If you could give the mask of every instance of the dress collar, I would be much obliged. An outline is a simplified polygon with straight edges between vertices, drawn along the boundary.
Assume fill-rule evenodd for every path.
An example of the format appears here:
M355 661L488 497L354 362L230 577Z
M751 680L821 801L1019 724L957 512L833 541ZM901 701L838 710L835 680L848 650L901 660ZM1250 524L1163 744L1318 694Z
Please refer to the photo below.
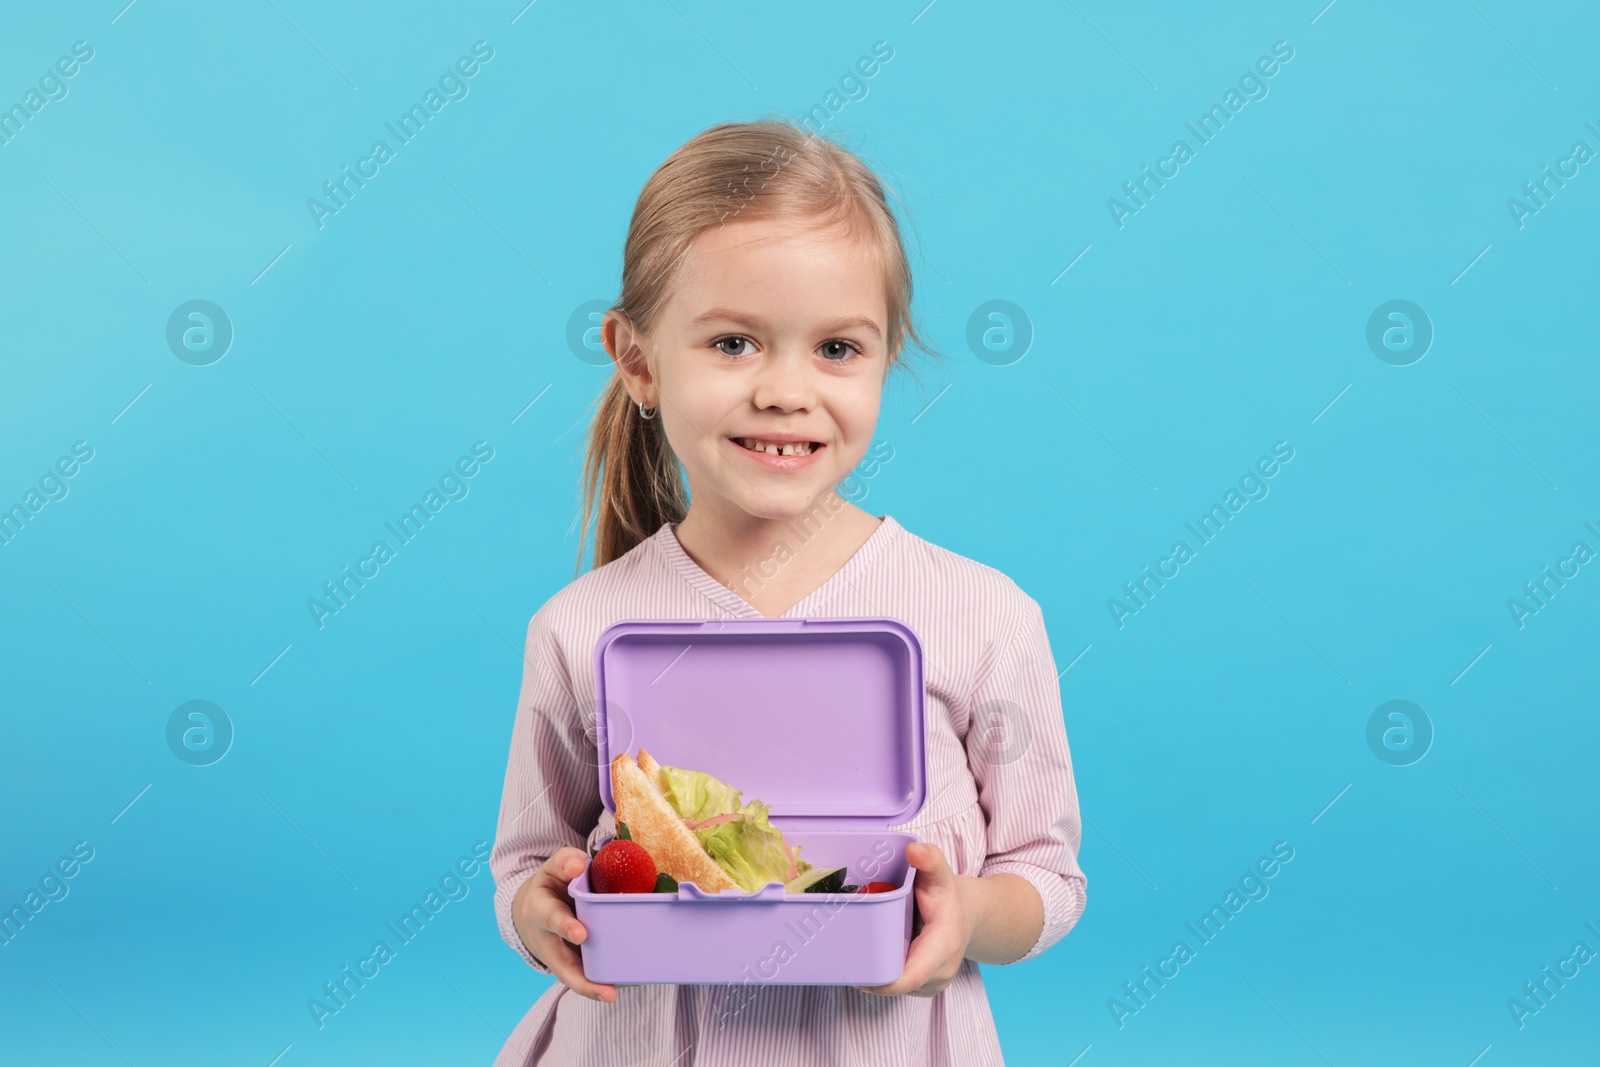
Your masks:
M762 613L732 589L716 580L688 555L677 538L673 522L664 522L650 540L672 566L676 573L730 616L740 618L763 618ZM805 618L843 589L851 588L857 576L865 570L904 529L890 515L882 515L878 525L840 569L778 617L783 618Z

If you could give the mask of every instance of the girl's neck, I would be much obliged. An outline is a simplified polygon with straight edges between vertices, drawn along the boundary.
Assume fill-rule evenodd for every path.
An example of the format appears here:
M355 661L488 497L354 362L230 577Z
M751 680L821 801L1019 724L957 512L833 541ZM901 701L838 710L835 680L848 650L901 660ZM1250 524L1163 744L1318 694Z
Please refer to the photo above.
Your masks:
M696 564L767 617L778 617L823 584L847 562L879 526L881 519L842 499L832 489L804 512L789 520L757 518L735 507L736 514L715 513L708 504L692 503L686 517L674 528L680 545Z

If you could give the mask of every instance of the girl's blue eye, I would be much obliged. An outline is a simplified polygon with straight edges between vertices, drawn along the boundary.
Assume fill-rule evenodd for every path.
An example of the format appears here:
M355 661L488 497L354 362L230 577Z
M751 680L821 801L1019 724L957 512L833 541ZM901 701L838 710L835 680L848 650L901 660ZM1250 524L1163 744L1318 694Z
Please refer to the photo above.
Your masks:
M840 339L834 339L823 342L817 350L829 362L844 363L850 361L862 353L862 349L851 341ZM750 354L753 349L753 343L746 337L739 335L732 335L713 341L713 346L722 354L730 358L736 358Z

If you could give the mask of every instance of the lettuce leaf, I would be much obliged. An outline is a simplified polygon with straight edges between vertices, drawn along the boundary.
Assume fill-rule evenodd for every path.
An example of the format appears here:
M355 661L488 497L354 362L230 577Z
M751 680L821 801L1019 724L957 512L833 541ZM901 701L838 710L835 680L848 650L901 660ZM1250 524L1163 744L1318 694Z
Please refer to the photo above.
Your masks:
M767 882L789 882L790 858L781 831L768 820L769 805L757 800L743 805L741 793L708 774L662 765L663 793L668 802L681 817L698 821L729 814L739 816L713 826L692 831L711 857L747 892L754 892ZM799 859L799 847L793 848L797 876L813 868L811 863Z
M755 800L740 810L738 818L693 832L714 860L747 892L754 892L768 882L787 883L790 879L790 856L780 830L771 824L767 817L768 805ZM805 873L812 865L798 858L799 850L795 847L796 874Z
M667 801L681 817L698 821L740 810L742 802L742 792L733 789L707 773L687 770L662 764L663 793Z

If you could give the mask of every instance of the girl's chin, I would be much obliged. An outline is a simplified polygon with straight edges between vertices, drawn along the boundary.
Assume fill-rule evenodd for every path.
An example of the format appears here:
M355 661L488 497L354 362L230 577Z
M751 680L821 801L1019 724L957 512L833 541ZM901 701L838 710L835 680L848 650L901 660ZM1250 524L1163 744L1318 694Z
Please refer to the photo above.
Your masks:
M724 479L721 487L727 491L722 495L725 503L753 518L775 522L799 522L841 512L851 503L837 491L836 484L809 479L803 484L797 481L775 486L750 485L735 477L731 483ZM714 491L706 490L703 496L710 496Z

